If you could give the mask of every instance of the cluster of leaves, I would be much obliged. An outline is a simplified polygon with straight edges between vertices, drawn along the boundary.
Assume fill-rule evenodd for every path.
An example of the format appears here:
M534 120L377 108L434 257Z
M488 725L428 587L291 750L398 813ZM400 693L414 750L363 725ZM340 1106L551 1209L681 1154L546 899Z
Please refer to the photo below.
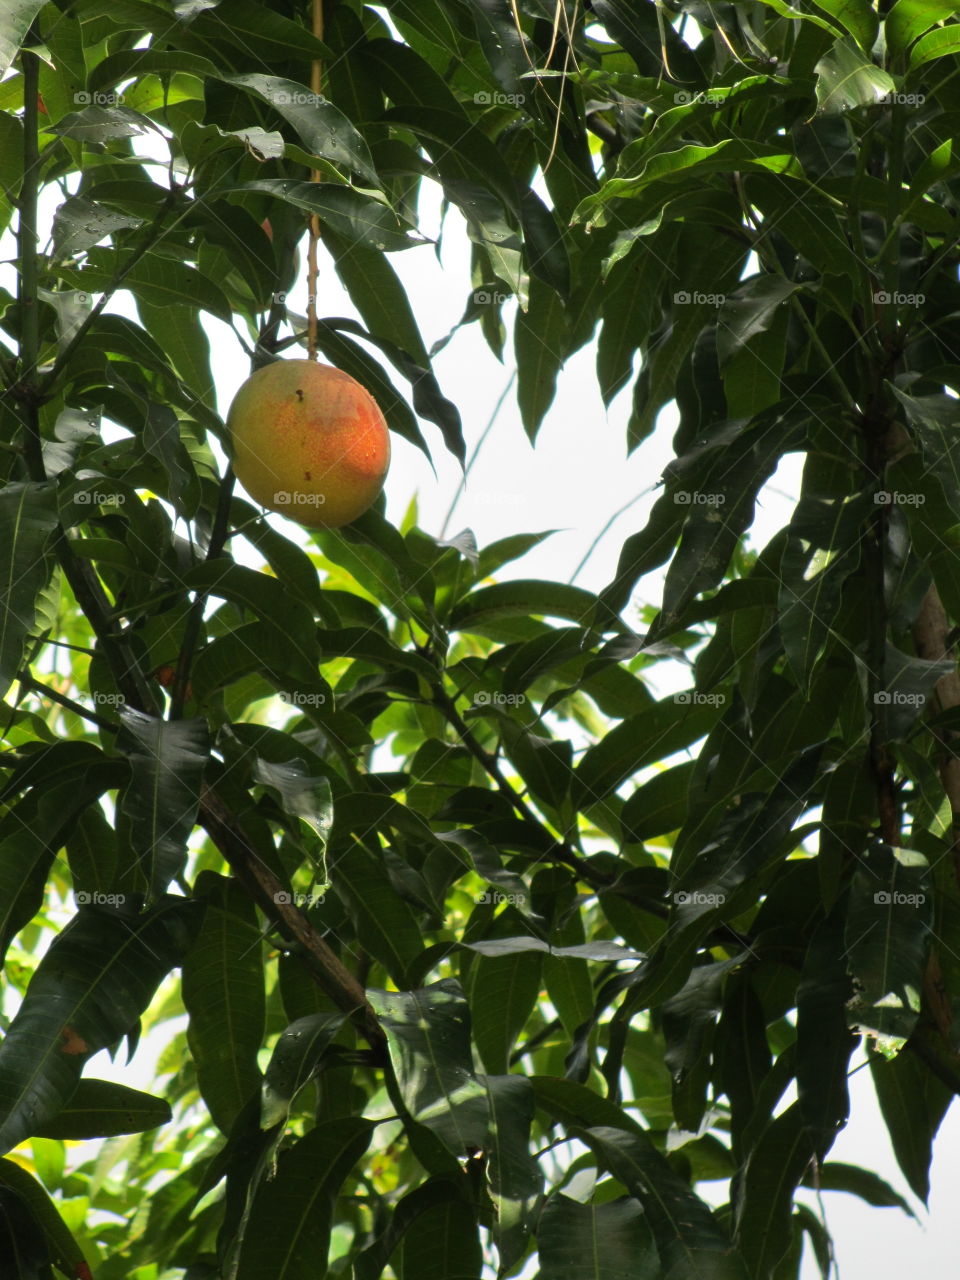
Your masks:
M23 1276L189 1276L451 1280L520 1273L536 1250L543 1280L628 1276L794 1280L806 1235L826 1273L831 1252L823 1222L794 1195L803 1183L903 1204L873 1173L825 1160L848 1109L848 1062L863 1033L883 1113L906 1180L925 1199L932 1138L959 1083L956 708L952 623L960 620L954 443L960 382L954 134L960 26L942 0L900 0L880 16L863 0L707 4L694 0L328 2L320 40L303 5L242 0L11 0L0 43L0 222L19 234L19 296L0 292L0 677L4 691L0 851L0 938L18 1007L0 1047L0 1183L0 1248ZM304 340L285 304L309 214L360 320L320 320L319 351L374 392L393 431L425 449L424 422L463 460L464 440L389 254L428 251L417 228L418 192L428 182L463 214L473 253L463 320L504 353L503 300L514 297L519 412L534 438L565 360L596 336L598 382L608 402L633 379L630 444L644 440L671 399L681 415L663 493L605 592L495 577L544 535L514 535L479 552L469 533L447 543L376 512L303 548L232 491L202 315L225 322L255 365ZM80 1076L92 1054L138 1040L142 1023L165 1036L163 1099ZM758 556L741 551L758 491L788 452L805 454L802 492L790 522ZM639 635L628 607L639 578L668 562L662 607ZM690 667L690 691L656 701L645 676L658 661ZM66 1174L62 1142L114 1136L95 1159ZM694 1184L729 1178L730 1203L712 1213ZM37 196L60 189L48 243L38 232ZM133 297L138 322L110 308L117 289ZM314 59L323 62L323 96L307 88Z

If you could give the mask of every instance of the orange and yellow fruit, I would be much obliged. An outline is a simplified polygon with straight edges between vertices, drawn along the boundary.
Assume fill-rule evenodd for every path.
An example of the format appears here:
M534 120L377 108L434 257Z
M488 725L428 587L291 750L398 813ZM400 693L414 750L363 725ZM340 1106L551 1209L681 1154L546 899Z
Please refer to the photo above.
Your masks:
M240 388L226 418L232 443L234 472L246 491L258 503L313 528L337 528L354 520L370 507L381 491L390 461L389 429L376 401L357 380L337 368L305 359L276 361L254 372Z

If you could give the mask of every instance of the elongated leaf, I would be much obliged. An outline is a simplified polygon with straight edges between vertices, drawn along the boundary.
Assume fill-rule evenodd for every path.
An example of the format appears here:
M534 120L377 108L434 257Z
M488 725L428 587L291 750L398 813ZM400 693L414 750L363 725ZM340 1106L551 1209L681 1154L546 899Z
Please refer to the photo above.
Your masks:
M117 213L100 204L81 197L69 197L59 208L54 218L53 231L54 252L57 259L64 259L79 254L114 232L139 226L142 220Z
M390 1057L405 1104L413 1118L433 1131L456 1156L483 1146L489 1120L487 1094L473 1073L468 1007L458 982L446 979L416 991L393 993L371 989L367 994L387 1033Z
M518 397L524 428L529 438L533 441L554 398L558 374L563 364L568 347L567 318L562 301L551 288L535 277L530 284L529 308L518 315L515 330L515 351L517 363Z
M12 64L30 29L31 25L42 6L42 0L6 0L4 7L4 22L0 30L0 74L5 73Z
M881 1177L870 1170L840 1162L828 1161L820 1167L816 1182L821 1190L841 1191L856 1195L874 1207L898 1207L911 1217L916 1217L908 1202Z
M524 949L495 954L481 954L470 964L465 981L465 992L470 1003L473 1040L486 1070L492 1074L507 1073L510 1052L530 1015L540 990L542 961L537 953ZM520 923L519 914L514 908L508 908L493 922L497 932L511 932L512 916Z
M670 1167L666 1160L653 1146L646 1134L609 1127L586 1128L578 1135L591 1147L598 1159L643 1205L655 1240L663 1275L671 1280L746 1280L746 1272L738 1252L714 1220L708 1207Z
M960 49L960 31L955 24L930 31L919 40L910 52L910 71L940 57L955 55Z
M818 77L816 87L818 111L822 113L836 113L862 106L875 104L896 91L895 82L889 74L878 67L851 42L838 41L819 61L815 69Z
M852 989L846 965L841 910L839 906L815 933L808 948L797 992L797 1082L801 1115L812 1136L812 1141L818 1160L822 1160L832 1145L839 1129L846 1124L849 1112L847 1077L849 1059L858 1041L848 1030L846 1012Z
M180 899L166 898L143 916L133 917L92 906L81 907L74 919L53 941L30 982L24 1001L0 1046L0 1148L6 1152L56 1115L74 1092L84 1063L97 1051L120 1040L147 1008L159 983L182 956L202 915L202 907Z
M207 723L200 719L165 722L130 708L120 708L132 777L121 802L122 812L130 819L132 840L151 894L159 895L182 867L186 854L186 842L195 823L204 768L209 755Z
M345 1013L321 1013L299 1018L283 1030L275 1046L263 1081L261 1115L261 1128L270 1129L287 1115L293 1100L298 1092L317 1071L322 1057L347 1018Z
M543 1187L543 1178L537 1160L529 1151L530 1129L534 1114L534 1093L529 1080L522 1076L510 1074L483 1077L488 1094L491 1114L491 1134L488 1144L487 1177L491 1195L497 1210L495 1232L501 1273L507 1272L524 1255L533 1223L533 1211Z
M364 139L343 113L323 96L311 92L305 85L276 76L251 73L226 77L228 82L256 93L270 103L274 110L295 128L309 154L324 158L364 179L364 184L378 187L380 183Z
M774 1268L789 1246L793 1195L813 1157L812 1145L801 1114L799 1103L795 1103L768 1125L749 1158L742 1176L736 1215L736 1238L753 1280L770 1280Z
M951 0L897 0L887 14L884 23L884 34L888 47L901 54L922 34L937 22L950 18L960 7Z
M475 1210L464 1199L451 1197L427 1209L412 1222L402 1238L394 1260L399 1280L481 1280L483 1273L483 1261Z
M216 1124L226 1135L249 1099L260 1087L261 1077L256 1058L263 1039L265 1020L263 965L255 907L247 894L236 884L211 872L202 872L196 883L195 894L207 904L202 927L182 966L182 996L189 1020L187 1036L196 1069L200 1092Z
M40 909L53 858L71 833L77 819L107 789L124 781L123 766L108 760L93 744L60 742L36 754L18 781L31 783L26 796L10 810L0 825L0 956L4 956L13 937ZM76 900L82 904L88 886L75 883Z
M50 1197L36 1178L12 1160L2 1159L0 1163L0 1186L14 1193L27 1209L43 1236L48 1253L44 1261L51 1261L67 1276L79 1276L86 1265L83 1253ZM12 1262L12 1254L4 1257L5 1266Z
M400 985L405 982L407 968L422 949L420 929L410 907L397 893L384 866L359 841L353 840L342 849L330 860L329 873L335 891L345 902L354 920L361 945L381 962L395 982Z
M422 242L408 234L389 206L352 189L329 183L312 183L286 179L262 179L243 184L233 190L255 192L274 197L316 216L348 243L382 251L394 251L411 247Z
M324 244L332 253L337 271L367 328L373 335L390 340L403 350L418 364L427 368L429 360L418 325L403 287L394 269L382 252L347 241L328 228L324 233Z
M847 962L857 984L857 993L849 1008L850 1022L902 1042L909 1037L917 1021L933 918L933 888L925 856L910 850L878 846L859 859L852 879L846 925Z
M81 1079L67 1104L50 1120L36 1127L30 1136L73 1141L144 1132L169 1122L172 1117L170 1105L166 1100L114 1082L95 1079Z
M944 1083L928 1070L916 1054L908 1050L902 1051L894 1058L888 1059L874 1049L868 1047L868 1058L877 1098L898 1164L911 1189L923 1203L927 1203L930 1189L929 1174L932 1158L932 1143L954 1096Z
M602 801L639 769L692 743L705 734L719 715L718 705L695 704L689 697L665 698L651 708L625 720L584 753L575 771L574 798L579 805Z
M267 1274L275 1280L312 1280L325 1273L336 1200L343 1184L368 1147L375 1123L360 1117L345 1117L315 1127L279 1157L276 1176L261 1183L254 1200L239 1257L237 1280L260 1280Z
M36 599L50 577L52 565L47 548L58 521L56 486L52 483L6 484L0 492L0 689L4 695L21 667L25 639L34 628Z
M558 1193L548 1200L541 1214L537 1232L542 1280L656 1280L661 1274L659 1258L647 1217L639 1201L626 1197L604 1204L584 1204Z

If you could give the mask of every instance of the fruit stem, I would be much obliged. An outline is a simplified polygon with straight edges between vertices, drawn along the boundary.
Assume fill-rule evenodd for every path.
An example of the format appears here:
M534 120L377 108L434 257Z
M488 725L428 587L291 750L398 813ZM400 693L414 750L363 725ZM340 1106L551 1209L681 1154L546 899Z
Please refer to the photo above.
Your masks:
M317 360L317 312L316 305L318 266L317 257L317 247L320 234L319 217L314 213L310 219L308 245L308 260L307 283L308 287L307 308L308 330L307 351L309 360ZM324 27L323 0L313 0L312 9L313 34L319 40L323 39ZM320 96L322 92L322 66L319 59L314 59L311 69L311 90L314 95ZM314 169L311 174L311 181L319 182L321 178L320 172Z

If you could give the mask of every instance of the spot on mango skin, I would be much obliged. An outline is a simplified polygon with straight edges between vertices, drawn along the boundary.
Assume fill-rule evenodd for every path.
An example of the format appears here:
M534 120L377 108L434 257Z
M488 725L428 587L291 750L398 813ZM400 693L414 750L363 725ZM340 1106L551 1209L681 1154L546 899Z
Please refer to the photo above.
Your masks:
M79 1036L74 1027L68 1024L64 1026L60 1034L62 1039L61 1052L72 1055L89 1053L89 1047L83 1038Z

